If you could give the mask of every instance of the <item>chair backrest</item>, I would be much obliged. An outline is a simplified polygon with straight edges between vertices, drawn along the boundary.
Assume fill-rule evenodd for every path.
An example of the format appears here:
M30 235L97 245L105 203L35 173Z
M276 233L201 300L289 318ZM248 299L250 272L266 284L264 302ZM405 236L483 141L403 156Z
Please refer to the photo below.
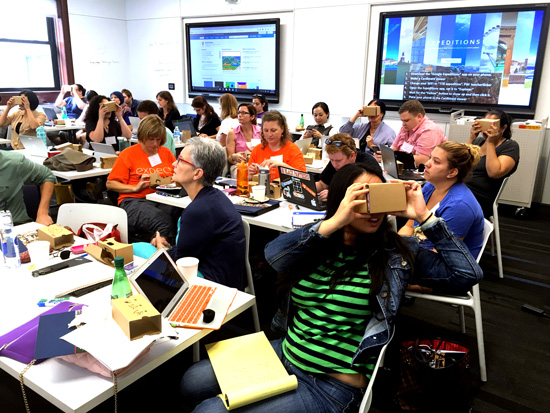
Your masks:
M476 260L479 264L479 262L482 256L487 243L492 232L493 232L494 226L488 219L484 219L484 228L483 239L483 243L477 258Z
M250 294L255 295L255 291L254 286L252 272L249 260L249 250L250 228L250 224L244 219L242 219L244 229L245 237L245 268L247 280L248 285L245 291Z
M121 240L124 243L128 243L128 228L127 215L125 210L119 207L115 206L101 204L79 203L65 203L59 207L57 221L58 225L70 227L75 233L83 224L90 223L107 223L118 224L117 228L120 232Z
M364 395L358 413L366 413L369 411L372 401L372 395L374 383L379 368L383 363L384 359L386 350L388 346L391 341L391 338L381 349L378 359L372 373L369 383L367 387Z
M493 215L495 215L498 208L498 202L507 183L509 179L509 177L506 177L502 182L501 186L495 198L493 205Z

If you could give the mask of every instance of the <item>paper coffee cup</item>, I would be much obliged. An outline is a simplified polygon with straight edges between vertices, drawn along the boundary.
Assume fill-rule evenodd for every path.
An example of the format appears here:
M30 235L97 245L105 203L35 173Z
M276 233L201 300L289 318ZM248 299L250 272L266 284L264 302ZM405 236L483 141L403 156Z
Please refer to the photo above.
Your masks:
M50 242L48 241L34 241L27 244L27 248L29 252L30 258L32 263L38 266L44 264L49 260Z
M177 260L176 264L184 277L189 283L197 276L198 270L199 259L192 257L184 257Z
M265 185L255 185L252 189L252 198L258 201L262 201L265 200L265 189L266 189Z

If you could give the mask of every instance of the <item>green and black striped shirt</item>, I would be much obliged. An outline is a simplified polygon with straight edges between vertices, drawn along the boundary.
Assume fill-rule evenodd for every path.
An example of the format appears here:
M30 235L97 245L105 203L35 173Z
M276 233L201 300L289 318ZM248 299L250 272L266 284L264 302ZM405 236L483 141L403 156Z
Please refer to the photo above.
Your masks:
M331 276L341 270L357 259L357 252L344 247L343 252L325 260L317 269L294 286L290 294L296 311L283 343L283 351L287 359L302 370L313 373L364 373L369 379L376 362L376 356L370 357L366 364L352 364L352 360L360 343L372 314L369 303L370 285L371 281L366 263L350 276L338 280L331 290Z

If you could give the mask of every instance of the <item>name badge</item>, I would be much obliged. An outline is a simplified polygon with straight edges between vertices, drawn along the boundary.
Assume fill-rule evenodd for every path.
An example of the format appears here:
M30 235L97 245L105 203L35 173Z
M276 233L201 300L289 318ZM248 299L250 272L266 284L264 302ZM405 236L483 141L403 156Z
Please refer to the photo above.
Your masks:
M153 167L157 165L162 163L160 156L158 154L154 154L156 155L153 155L148 158L151 166Z
M114 136L107 136L109 137L105 137L105 142L108 144L112 144L110 145L117 144L117 138Z
M270 159L277 161L283 162L283 155L279 155L275 156L272 156Z
M400 150L401 151L409 153L412 153L414 149L413 145L410 144L406 142L404 142L401 147Z

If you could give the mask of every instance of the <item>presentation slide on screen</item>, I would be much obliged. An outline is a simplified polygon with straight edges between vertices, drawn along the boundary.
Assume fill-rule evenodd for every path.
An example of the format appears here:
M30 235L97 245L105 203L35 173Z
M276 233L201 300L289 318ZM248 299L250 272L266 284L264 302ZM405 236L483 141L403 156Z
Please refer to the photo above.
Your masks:
M275 24L261 25L194 28L190 29L191 78L193 87L199 89L232 92L237 92L242 89L255 90L261 93L275 92L276 65L275 61L276 53Z
M429 101L513 105L529 105L543 17L543 11L527 11L523 12L485 13L395 18L387 18L385 22L384 44L379 98L400 100L415 99Z

